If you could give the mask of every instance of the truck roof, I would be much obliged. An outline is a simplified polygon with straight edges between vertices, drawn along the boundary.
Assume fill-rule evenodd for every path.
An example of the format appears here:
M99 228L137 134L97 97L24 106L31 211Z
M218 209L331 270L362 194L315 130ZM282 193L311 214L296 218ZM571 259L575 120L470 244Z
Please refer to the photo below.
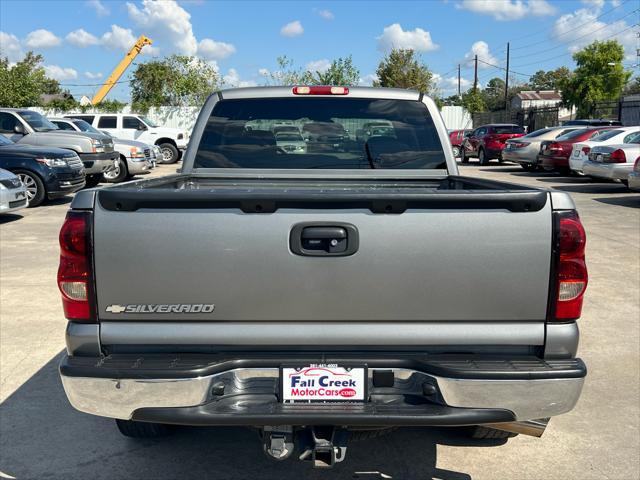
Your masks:
M335 97L344 97L391 99L417 100L424 95L417 91L404 89L392 88L368 87L348 87L348 95L321 95L325 97L337 96ZM247 98L260 98L298 96L314 96L312 95L297 95L293 93L293 85L291 86L251 87L226 89L216 92L224 99Z

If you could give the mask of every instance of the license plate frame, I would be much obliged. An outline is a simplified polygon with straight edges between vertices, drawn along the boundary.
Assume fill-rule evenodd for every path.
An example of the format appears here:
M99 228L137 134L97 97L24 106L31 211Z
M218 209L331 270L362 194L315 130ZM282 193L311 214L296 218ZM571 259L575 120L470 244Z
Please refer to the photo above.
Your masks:
M332 364L314 363L304 364L299 363L295 364L282 364L279 369L279 401L284 404L362 404L368 400L368 368L366 364L356 364L346 363ZM315 395L311 394L294 398L291 391L294 387L291 383L296 371L301 373L308 372L301 377L307 380L315 379L314 385L307 385L301 386L299 381L296 387L307 391L323 389L328 390L352 390L356 393L349 396L337 395ZM318 384L321 376L329 377L329 380L344 381L355 380L357 388L353 388L347 384L338 386L326 386ZM287 378L292 379L287 382Z

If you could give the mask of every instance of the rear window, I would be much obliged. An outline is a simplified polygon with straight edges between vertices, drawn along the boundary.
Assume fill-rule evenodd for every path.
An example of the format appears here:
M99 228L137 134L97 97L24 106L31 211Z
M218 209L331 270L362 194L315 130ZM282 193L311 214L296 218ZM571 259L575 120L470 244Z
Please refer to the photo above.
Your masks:
M592 141L598 142L607 140L611 138L624 132L623 130L607 130L593 138Z
M507 125L505 126L497 126L491 127L491 132L497 134L510 134L514 133L516 134L521 133L525 133L524 128L519 126L513 125Z
M567 133L556 138L556 140L561 141L570 140L574 138L578 137L589 132L592 129L586 128L582 129L579 129L573 130Z
M295 98L273 98L222 100L216 104L206 126L195 159L194 168L320 169L446 169L444 153L433 122L425 105L417 101L377 99L311 97ZM275 134L284 123L297 128L307 146L305 152L293 154L277 145Z
M543 128L530 133L525 136L528 138L534 138L542 135L548 132L552 131L552 129L550 128Z

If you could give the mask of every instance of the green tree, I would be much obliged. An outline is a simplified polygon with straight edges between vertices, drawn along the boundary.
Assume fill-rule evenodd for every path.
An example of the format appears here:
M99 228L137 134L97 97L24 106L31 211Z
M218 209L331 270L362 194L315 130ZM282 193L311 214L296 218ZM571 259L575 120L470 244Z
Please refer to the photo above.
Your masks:
M490 79L486 86L481 92L481 96L487 108L492 111L501 110L505 109L505 81L500 78L497 77Z
M131 81L131 93L132 105L136 110L147 111L150 107L167 106L185 106L202 105L206 99L218 86L219 77L211 65L195 57L173 55L162 60L157 60L137 65Z
M267 78L267 84L272 85L278 85L287 86L305 84L311 83L312 79L312 75L311 73L295 67L295 62L290 58L285 55L277 57L276 62L278 66L276 70L268 73Z
M577 117L589 117L595 109L597 102L618 99L622 93L624 87L630 77L631 73L624 70L622 63L624 58L624 49L619 42L613 40L602 42L596 41L577 52L573 56L577 66L571 77L561 83L563 103L568 106L577 106Z
M43 56L28 52L23 59L11 66L7 57L0 58L0 106L7 107L22 107L39 106L41 102L41 95L62 93L59 83L55 80L47 77L42 66Z
M420 62L414 50L410 49L394 49L380 62L376 72L378 79L374 84L374 86L401 88L406 89L413 89L430 94L434 93L435 87L435 83L433 79L433 74L426 65Z
M529 88L532 90L561 90L561 86L571 77L571 71L566 67L563 66L553 70L546 71L542 70L537 71L529 80Z
M352 56L350 55L344 59L340 58L334 60L326 71L322 72L318 71L314 72L308 72L310 75L311 84L322 85L350 86L357 85L360 77L360 71L353 65Z
M487 110L487 106L485 102L484 98L482 94L479 90L469 89L468 91L462 94L462 105L471 113L481 112Z

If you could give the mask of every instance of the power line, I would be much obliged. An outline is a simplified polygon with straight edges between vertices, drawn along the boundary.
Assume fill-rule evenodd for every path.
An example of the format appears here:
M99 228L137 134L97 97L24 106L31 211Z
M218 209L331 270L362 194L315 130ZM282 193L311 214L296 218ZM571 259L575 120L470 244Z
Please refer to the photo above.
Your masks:
M599 19L620 8L632 0L624 0L620 4L604 12L592 20L581 24L556 36L556 38L564 35L573 31L577 30L594 21ZM551 31L553 28L547 28L538 31L527 35L520 36L519 39L528 38L542 33L547 31ZM518 50L530 47L538 44L538 42L534 42L534 43L512 48L512 50Z
M562 44L536 52L529 53L514 58L522 58L534 56L552 51L566 46L566 43L563 42ZM595 30L590 31L583 35L577 37L568 42L567 43L572 43L583 38L594 35L593 34L606 28L610 28L613 24L605 24L605 25ZM640 11L640 8L633 11L615 20L615 21L619 21L636 13ZM616 32L613 36L618 35L623 32ZM630 29L631 28L637 25L631 25Z

